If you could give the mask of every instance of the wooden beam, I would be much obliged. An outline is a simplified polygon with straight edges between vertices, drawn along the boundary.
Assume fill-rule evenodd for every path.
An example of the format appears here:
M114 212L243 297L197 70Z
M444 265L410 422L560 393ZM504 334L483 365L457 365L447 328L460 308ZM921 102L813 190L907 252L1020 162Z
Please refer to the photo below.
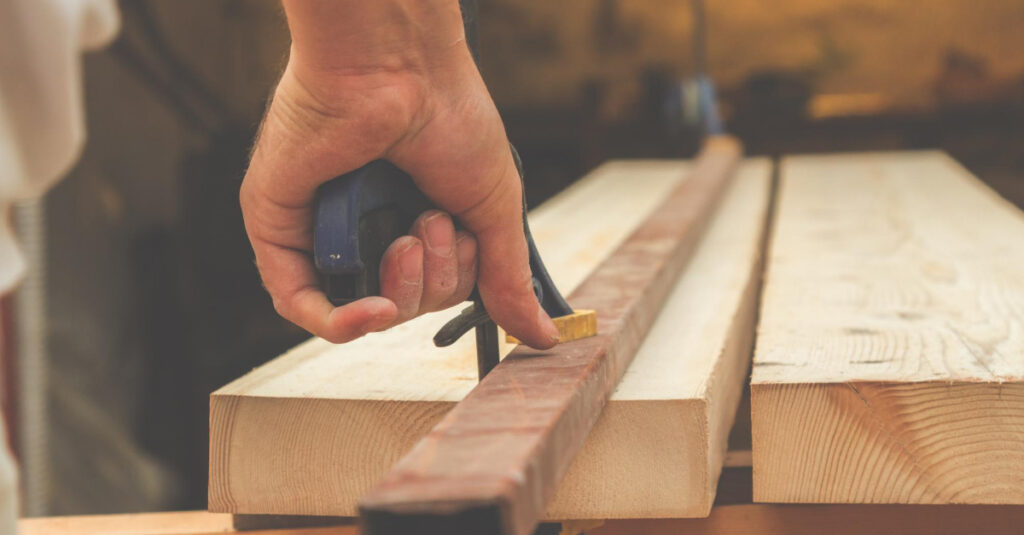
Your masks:
M675 286L634 359L546 510L548 519L702 517L710 512L722 466L725 462L727 441L748 374L760 284L762 243L769 201L771 164L766 159L743 164L689 265Z
M767 273L752 381L754 499L763 502L1024 504L1024 216L942 152L918 152L794 157L783 161L778 206Z
M757 266L769 192L770 161L759 159L745 161L693 260L671 294L636 357L550 503L546 519L706 516L713 501L727 435L746 374L760 270ZM433 348L429 337L454 311L340 346L314 339L215 393L211 400L211 509L230 512L354 516L357 500L476 384L474 349L471 340L447 351ZM607 163L531 214L531 226L554 279L563 290L572 290L599 261L610 253L685 176L689 166L679 161L645 161Z
M541 351L519 345L385 475L384 479L359 503L363 529L369 535L383 535L416 532L527 535L535 528L556 488L642 342L679 274L685 267L732 176L741 154L738 142L728 138L712 138L701 151L692 174L567 298L574 307L597 310L598 335Z

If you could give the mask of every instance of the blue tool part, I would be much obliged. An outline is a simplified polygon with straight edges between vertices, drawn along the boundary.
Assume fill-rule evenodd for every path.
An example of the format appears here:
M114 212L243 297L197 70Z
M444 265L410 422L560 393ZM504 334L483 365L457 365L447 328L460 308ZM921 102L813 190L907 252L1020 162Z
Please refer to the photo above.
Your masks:
M408 233L415 219L423 212L435 207L419 190L410 176L388 162L377 160L354 171L331 180L319 188L316 200L314 230L314 263L323 278L323 289L332 303L339 306L372 295L380 295L379 269L383 254L394 240ZM475 288L470 298L474 304L443 327L434 338L436 346L448 346L472 328L478 328L478 355L481 359L481 376L497 362L497 332ZM525 190L523 204L523 225L528 247L533 290L543 309L553 318L572 314L573 310L558 291L546 270L532 237L526 217ZM522 179L522 164L517 152L511 147L515 163Z
M433 206L415 185L409 176L387 161L378 160L328 182L319 188L316 198L314 230L314 261L316 269L322 274L324 291L332 303L340 306L364 297L380 294L379 267L383 254L394 240L406 234L417 217Z

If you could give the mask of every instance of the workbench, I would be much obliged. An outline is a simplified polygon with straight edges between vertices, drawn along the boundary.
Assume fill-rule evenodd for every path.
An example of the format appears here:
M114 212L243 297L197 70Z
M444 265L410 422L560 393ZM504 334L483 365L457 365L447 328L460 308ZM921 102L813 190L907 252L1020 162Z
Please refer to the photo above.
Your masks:
M588 535L781 535L861 535L867 533L898 533L902 535L1019 535L1024 516L1020 507L976 506L801 505L793 506L750 504L717 507L708 518L698 519L650 520L628 520L610 521L584 533ZM192 511L182 512L44 518L23 520L20 525L20 535L213 535L231 533L254 535L358 535L358 528L352 525L342 526L264 529L249 531L235 530L230 514Z
M575 520L565 524L547 524L542 527L550 534L627 535L858 535L880 533L897 533L904 535L1019 535L1024 524L1024 506L986 505L818 505L764 504L752 503L750 451L735 450L728 453L717 490L718 499L707 518L586 521ZM183 511L177 512L37 518L21 520L19 535L216 535L225 534L254 535L360 535L355 519L350 517L310 517L245 515L237 517L227 513L213 513L206 511ZM740 417L739 428L733 430L731 441L741 447L749 443L749 422ZM742 405L749 410L746 399Z

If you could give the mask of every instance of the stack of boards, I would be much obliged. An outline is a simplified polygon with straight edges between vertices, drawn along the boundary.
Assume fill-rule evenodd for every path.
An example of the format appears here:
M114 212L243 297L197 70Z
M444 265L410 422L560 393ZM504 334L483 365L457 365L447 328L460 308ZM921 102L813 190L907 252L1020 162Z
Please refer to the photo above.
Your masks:
M1024 503L1024 216L941 152L915 152L788 157L775 168L771 160L754 158L742 162L698 247L547 510L548 519L707 517L713 502L736 409L750 379L755 501L823 503ZM470 336L449 348L435 349L430 338L455 312L446 310L339 347L314 338L215 392L211 399L210 510L250 514L355 516L357 501L476 384L475 350ZM608 162L530 214L534 237L556 284L568 294L687 176L687 162L642 160Z

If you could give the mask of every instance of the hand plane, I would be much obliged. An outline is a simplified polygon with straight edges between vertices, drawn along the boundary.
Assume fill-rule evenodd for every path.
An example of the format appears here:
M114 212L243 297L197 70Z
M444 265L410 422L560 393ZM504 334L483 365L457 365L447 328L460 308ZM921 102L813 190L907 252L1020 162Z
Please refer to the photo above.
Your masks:
M383 254L393 241L407 233L417 216L434 206L417 187L410 176L387 161L376 160L358 169L335 178L322 185L317 191L314 218L314 264L322 279L322 285L329 300L338 307L367 296L380 294L379 270ZM543 309L553 318L560 331L559 343L596 335L596 314L592 311L574 311L558 291L547 272L532 237L527 220L524 190L523 209L523 227L528 246L533 290ZM478 289L474 289L470 297L472 304L443 327L434 338L435 345L442 347L450 345L471 329L476 329L478 369L481 380L499 361L499 345L496 328L481 300ZM518 155L512 147L515 162L522 180L522 166Z

